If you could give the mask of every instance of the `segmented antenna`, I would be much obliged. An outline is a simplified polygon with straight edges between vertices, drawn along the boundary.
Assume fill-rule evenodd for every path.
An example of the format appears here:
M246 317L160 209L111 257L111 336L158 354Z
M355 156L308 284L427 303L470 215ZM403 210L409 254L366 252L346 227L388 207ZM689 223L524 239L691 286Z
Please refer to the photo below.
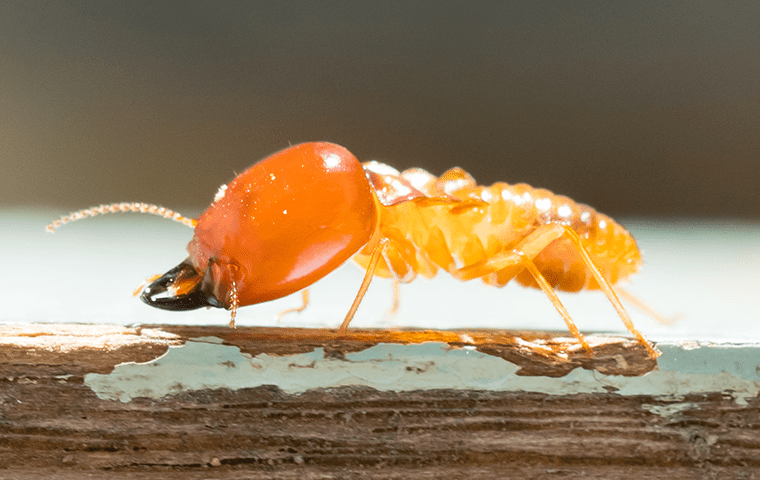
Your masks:
M87 217L91 217L108 213L127 212L131 212L148 213L160 216L183 224L191 228L196 226L197 220L186 217L175 211L151 204L141 203L130 203L125 202L106 205L102 205L81 210L62 217L46 226L47 231L53 233L61 225Z
M230 295L231 305L230 309L231 317L229 324L229 328L236 328L235 322L236 320L236 315L239 304L238 292L237 288L236 283L233 278L231 282L231 286Z

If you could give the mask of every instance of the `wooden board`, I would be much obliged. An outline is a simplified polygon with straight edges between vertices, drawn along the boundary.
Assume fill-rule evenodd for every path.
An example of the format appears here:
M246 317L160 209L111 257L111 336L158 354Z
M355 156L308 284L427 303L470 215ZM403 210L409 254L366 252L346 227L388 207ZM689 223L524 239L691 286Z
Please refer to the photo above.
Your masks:
M18 478L44 474L70 478L108 473L109 478L437 478L476 475L480 478L570 478L581 475L587 478L673 477L760 478L760 401L756 398L739 405L729 393L716 391L677 397L657 395L622 395L615 392L567 395L528 392L446 389L383 391L358 385L287 393L276 387L188 390L159 398L137 398L127 402L101 398L85 382L86 374L108 372L124 361L148 361L193 338L216 337L252 354L287 355L319 347L332 357L382 342L416 343L420 341L460 342L477 347L490 344L490 353L505 358L530 358L526 365L552 363L538 359L524 346L542 338L550 343L551 335L538 333L521 335L502 332L362 331L342 339L327 331L295 329L240 329L233 331L216 327L157 327L132 329L110 326L33 325L0 327L0 478ZM623 339L606 343L597 360L609 355L641 360L642 347Z

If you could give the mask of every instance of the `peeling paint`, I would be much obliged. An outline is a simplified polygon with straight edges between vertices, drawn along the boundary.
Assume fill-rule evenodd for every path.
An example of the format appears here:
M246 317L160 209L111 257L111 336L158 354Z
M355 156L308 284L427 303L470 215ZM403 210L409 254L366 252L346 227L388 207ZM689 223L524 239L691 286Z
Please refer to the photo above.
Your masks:
M414 345L380 344L359 352L346 354L344 359L326 356L322 347L308 353L285 356L259 355L255 357L242 353L237 347L222 345L217 337L206 337L187 342L184 346L170 348L165 356L147 364L120 364L109 374L87 374L84 382L101 398L126 402L138 397L159 398L179 391L212 388L238 389L263 385L275 385L287 393L300 393L311 389L351 385L363 385L386 391L406 391L424 389L461 389L538 392L556 395L615 392L620 395L648 395L675 399L692 393L723 392L741 406L760 392L760 375L754 366L758 365L757 345L702 345L658 344L663 353L657 370L641 377L607 376L595 371L576 369L560 378L518 376L517 366L502 359L470 349L452 349L446 344L433 342ZM688 404L678 404L650 411L666 417L686 408Z

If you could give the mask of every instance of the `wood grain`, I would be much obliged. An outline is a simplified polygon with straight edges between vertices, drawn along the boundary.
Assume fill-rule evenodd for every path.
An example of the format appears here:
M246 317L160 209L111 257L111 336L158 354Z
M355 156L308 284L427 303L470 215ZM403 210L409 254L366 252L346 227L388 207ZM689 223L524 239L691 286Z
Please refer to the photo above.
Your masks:
M84 383L84 375L135 355L144 355L146 350L90 349L82 358L73 350L55 352L28 344L3 349L0 364L0 478L23 477L41 473L70 479L80 472L107 472L110 478L212 478L460 478L477 474L478 478L630 478L635 475L651 478L756 478L760 469L760 401L754 399L742 407L718 391L675 399L645 395L627 396L612 394L549 395L540 393L451 390L384 392L365 387L348 386L289 395L272 386L236 390L222 389L182 392L159 399L140 398L127 403L100 399ZM269 331L250 332L239 329L223 340L254 351L285 352L287 343ZM176 336L154 337L153 354L182 339L213 333L204 327L163 327L159 330ZM326 336L310 335L287 348L305 342L309 345L337 341ZM654 411L680 405L675 414L661 416ZM358 334L352 340L359 349L367 340ZM341 353L350 345L339 342L332 344ZM450 332L427 333L449 339ZM141 335L139 328L119 335ZM386 340L403 333L388 332ZM2 341L10 342L7 330Z

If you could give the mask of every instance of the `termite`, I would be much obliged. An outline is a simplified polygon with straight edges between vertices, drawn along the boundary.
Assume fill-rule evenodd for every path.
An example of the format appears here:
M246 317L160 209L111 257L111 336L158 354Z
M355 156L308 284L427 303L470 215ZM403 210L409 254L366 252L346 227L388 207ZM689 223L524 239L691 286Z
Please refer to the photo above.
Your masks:
M212 204L195 220L153 205L128 203L105 205L67 215L47 226L49 232L69 221L104 213L133 210L161 215L195 228L187 249L189 257L164 275L150 278L139 294L142 301L156 308L179 311L219 306L231 311L231 327L239 307L269 301L303 290L351 258L367 270L357 294L338 331L344 335L375 275L408 284L418 275L432 279L441 268L462 281L479 278L488 284L502 287L514 279L522 285L542 289L586 351L592 350L554 291L602 290L629 331L645 346L652 359L660 354L635 327L612 286L637 271L643 261L633 236L611 218L569 198L523 184L498 183L481 187L462 168L451 168L439 178L418 167L401 172L379 162L360 163L348 150L332 143L318 142L294 145L255 164L219 190Z

